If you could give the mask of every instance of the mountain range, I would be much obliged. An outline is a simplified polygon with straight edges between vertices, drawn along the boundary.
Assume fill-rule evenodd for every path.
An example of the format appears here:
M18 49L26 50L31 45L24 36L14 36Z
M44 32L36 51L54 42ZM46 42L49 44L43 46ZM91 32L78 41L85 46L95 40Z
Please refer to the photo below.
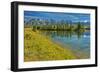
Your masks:
M49 12L35 11L24 11L24 21L25 23L35 19L37 20L46 21L52 21L50 20L57 22L63 21L64 22L70 22L68 23L72 22L70 23L75 24L79 22L86 25L90 25L90 14L82 13L68 13L54 12Z

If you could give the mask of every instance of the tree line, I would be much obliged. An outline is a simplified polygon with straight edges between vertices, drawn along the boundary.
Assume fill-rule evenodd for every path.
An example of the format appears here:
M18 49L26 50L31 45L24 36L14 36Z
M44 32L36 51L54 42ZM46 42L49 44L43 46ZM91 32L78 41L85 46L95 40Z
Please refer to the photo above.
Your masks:
M49 20L47 20L33 19L28 22L24 24L26 25L24 26L31 26L32 28L32 30L61 30L74 31L79 31L90 30L90 26L82 24L81 22L78 22L74 24L73 25L72 21L68 22L70 21L66 21L62 20L58 22L54 20L52 20L52 19L48 21Z

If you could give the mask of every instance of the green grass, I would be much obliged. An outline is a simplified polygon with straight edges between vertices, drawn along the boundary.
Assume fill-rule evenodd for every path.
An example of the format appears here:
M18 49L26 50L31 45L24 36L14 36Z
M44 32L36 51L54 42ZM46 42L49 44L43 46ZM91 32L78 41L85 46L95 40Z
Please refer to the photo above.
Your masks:
M49 37L47 37L43 35L39 34L39 31L32 31L32 29L30 28L24 28L24 60L25 62L34 61L42 61L57 60L67 60L68 58L68 60L72 59L76 59L76 57L73 52L69 49L67 48L63 48L60 46L52 42Z

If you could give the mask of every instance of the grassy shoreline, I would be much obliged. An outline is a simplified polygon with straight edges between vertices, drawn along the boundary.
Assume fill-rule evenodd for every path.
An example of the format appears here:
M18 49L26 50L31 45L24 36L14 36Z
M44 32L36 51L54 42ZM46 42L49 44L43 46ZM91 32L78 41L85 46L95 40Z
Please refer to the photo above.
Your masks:
M24 31L24 60L25 62L34 61L42 61L57 60L67 60L68 58L68 60L72 59L76 59L77 58L70 49L65 49L58 45L54 43L47 37L40 34L39 33L38 31L32 31L32 29L30 28L25 28Z

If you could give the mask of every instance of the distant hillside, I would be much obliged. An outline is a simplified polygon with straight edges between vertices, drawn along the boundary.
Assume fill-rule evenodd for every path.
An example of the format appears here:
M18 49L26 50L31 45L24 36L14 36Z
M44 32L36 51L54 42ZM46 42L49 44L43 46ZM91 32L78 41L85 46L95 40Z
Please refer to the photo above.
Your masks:
M90 22L86 21L79 21L65 20L57 20L51 19L37 18L28 18L30 19L25 20L27 19L24 20L25 25L46 25L57 24L55 25L64 24L72 24L73 25L79 23L79 22L84 25L90 25Z

